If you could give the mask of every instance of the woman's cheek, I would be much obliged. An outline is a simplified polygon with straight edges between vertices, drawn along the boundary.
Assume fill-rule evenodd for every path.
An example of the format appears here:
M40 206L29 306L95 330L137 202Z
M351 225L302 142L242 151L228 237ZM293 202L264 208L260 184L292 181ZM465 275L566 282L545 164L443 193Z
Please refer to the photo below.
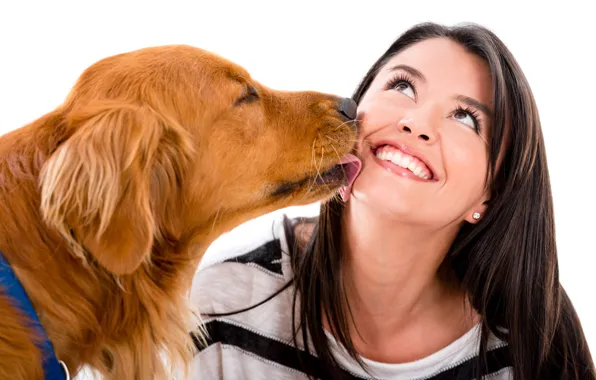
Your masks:
M372 99L368 102L361 105L358 110L361 121L361 136L365 137L388 126L397 125L397 124L403 116L403 108L388 99L387 99L380 96L375 99Z
M462 176L477 177L484 177L486 170L488 157L486 150L480 140L476 141L472 139L453 136L449 136L449 134L442 134L441 139L442 145L442 149L444 153L444 161L447 167L448 172L451 172L451 176L457 172Z

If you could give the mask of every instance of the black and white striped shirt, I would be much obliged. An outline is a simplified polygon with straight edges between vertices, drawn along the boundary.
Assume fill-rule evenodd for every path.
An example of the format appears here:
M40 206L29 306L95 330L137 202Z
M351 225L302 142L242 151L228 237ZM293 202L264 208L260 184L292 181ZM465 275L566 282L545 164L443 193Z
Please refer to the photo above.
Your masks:
M317 358L298 349L293 344L292 321L293 288L289 287L264 304L244 312L216 318L204 318L203 322L209 334L209 345L200 349L193 362L192 378L204 380L220 379L231 380L290 380L307 379L306 372L318 378L319 363ZM210 255L215 258L223 258L211 264L203 264L193 280L192 303L204 314L221 314L243 309L260 302L288 283L292 277L290 257L281 218L273 222L272 228L263 229L245 241L231 241L222 252ZM434 354L411 363L393 364L380 363L364 359L368 373L342 349L332 336L328 335L334 355L349 379L413 379L444 380L449 379L472 380L479 342L479 328L475 327L463 336ZM489 368L485 378L492 380L503 380L512 378L507 345L491 336L487 358ZM302 336L298 333L298 347L302 348Z

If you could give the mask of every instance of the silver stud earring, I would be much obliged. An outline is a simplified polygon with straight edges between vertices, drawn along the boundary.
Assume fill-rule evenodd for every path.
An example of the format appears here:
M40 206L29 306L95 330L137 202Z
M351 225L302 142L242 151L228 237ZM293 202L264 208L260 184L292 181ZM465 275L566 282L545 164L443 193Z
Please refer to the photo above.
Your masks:
M479 220L481 215L480 214L479 212L475 212L473 215L473 219L478 220Z

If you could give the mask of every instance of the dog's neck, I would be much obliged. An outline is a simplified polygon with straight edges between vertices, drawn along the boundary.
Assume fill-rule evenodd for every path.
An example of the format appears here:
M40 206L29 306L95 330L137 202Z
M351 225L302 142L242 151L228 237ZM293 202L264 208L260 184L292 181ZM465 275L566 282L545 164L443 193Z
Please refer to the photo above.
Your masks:
M24 288L14 273L10 264L6 259L1 251L0 254L0 289L4 292L4 296L11 300L11 302L22 314L28 320L31 327L40 339L35 343L43 356L43 370L46 379L51 379L56 380L69 378L69 372L64 362L59 361L55 353L54 348L39 320L38 316Z

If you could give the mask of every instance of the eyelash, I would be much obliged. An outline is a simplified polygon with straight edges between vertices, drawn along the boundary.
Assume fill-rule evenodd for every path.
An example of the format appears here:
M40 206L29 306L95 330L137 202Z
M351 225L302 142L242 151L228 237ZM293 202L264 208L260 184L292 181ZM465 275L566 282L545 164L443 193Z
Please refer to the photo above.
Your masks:
M479 116L479 112L471 107L458 105L458 107L452 112L452 116L453 116L458 113L462 112L469 115L472 119L474 123L475 129L479 133L481 129L481 124Z
M390 79L387 84L385 90L389 90L396 89L396 86L403 82L409 85L416 96L417 92L416 91L416 83L414 79L410 75L406 73L400 72ZM481 124L478 111L474 109L467 106L458 105L457 108L450 114L453 116L458 113L462 112L468 114L472 119L474 123L476 132L480 132L481 128Z
M416 81L409 74L401 72L397 74L387 83L385 91L386 90L395 89L396 86L402 82L404 82L408 84L412 89L414 93L415 96L416 94Z

